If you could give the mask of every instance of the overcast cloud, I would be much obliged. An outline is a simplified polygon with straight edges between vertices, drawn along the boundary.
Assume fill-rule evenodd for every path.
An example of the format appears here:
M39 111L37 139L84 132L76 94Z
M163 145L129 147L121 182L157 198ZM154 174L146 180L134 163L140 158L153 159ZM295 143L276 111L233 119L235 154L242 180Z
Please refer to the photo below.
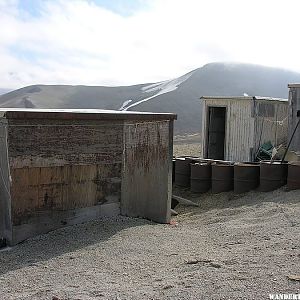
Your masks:
M249 1L233 0L136 0L139 5L133 10L129 11L124 8L123 14L121 5L116 11L107 5L100 6L98 1L70 0L35 1L34 8L31 1L21 0L0 0L0 88L16 88L27 85L40 83L49 84L123 85L164 80L181 75L206 63L217 61L235 61L267 65L300 71L299 23L298 18L300 5L298 0L253 0Z

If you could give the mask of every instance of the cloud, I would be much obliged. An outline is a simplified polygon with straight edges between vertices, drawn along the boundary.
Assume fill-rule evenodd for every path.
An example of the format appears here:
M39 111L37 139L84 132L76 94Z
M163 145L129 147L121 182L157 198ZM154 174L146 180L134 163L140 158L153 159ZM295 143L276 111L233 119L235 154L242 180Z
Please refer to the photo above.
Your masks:
M298 32L297 12L299 7L298 0L266 0L262 1L216 0L207 1L197 0L140 0L139 9L123 14L96 4L98 2L79 0L66 0L38 1L38 11L33 14L16 0L0 0L0 69L1 87L17 88L25 85L41 83L48 84L71 84L108 85L131 84L163 80L178 76L211 61L237 61L289 68L300 71Z

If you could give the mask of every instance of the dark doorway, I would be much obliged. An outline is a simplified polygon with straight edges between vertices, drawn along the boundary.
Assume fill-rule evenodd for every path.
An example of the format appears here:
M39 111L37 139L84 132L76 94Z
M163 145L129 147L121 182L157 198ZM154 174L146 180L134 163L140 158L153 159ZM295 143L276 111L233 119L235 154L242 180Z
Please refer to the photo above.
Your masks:
M222 160L224 160L224 151L225 133L226 111L226 107L209 107L208 112L208 124L207 147L207 158Z

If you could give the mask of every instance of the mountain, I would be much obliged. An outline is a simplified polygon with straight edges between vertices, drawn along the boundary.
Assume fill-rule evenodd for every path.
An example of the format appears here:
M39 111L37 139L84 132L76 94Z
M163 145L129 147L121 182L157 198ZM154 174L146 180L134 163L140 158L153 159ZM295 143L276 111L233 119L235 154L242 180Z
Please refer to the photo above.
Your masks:
M178 119L175 124L175 133L190 133L199 132L201 127L201 102L199 98L203 95L210 96L242 96L243 94L284 98L288 97L287 83L300 83L300 74L286 70L255 65L230 63L210 63L175 79L154 83L115 87L93 86L47 85L37 85L25 87L0 96L0 107L54 108L91 108L161 112L173 112L178 114Z

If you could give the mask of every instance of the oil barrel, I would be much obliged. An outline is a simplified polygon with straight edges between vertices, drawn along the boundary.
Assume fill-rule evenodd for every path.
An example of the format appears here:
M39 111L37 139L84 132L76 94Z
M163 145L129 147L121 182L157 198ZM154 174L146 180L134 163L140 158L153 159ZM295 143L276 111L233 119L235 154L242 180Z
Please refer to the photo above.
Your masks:
M220 163L213 163L212 166L212 193L219 193L227 191L233 190L234 184L234 165L230 163L226 164Z
M182 187L189 187L190 185L190 172L191 174L190 160L186 158L176 158L175 165L175 184Z
M279 188L287 183L287 178L288 166L286 162L282 163L278 161L272 161L274 162L266 161L261 161L260 164L260 185L259 190L265 192L272 191Z
M234 192L238 194L241 193L247 192L251 190L255 189L259 186L260 178L260 165L257 163L251 163L245 162L247 163L236 163L234 166Z
M300 189L300 162L290 162L288 166L288 170L287 185L288 189L291 190Z
M189 161L191 163L196 163L200 162L200 158L198 157L188 156L184 158Z
M194 163L196 164L191 164L191 182L190 180L191 191L197 193L203 193L208 191L211 187L211 164L209 163Z

